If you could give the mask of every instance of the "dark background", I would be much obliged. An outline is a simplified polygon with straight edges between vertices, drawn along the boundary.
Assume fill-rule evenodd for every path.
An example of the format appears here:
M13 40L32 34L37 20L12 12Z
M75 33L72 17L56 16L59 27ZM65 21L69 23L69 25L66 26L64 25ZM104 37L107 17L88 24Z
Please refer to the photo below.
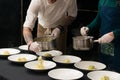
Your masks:
M20 45L25 44L22 34L22 26L25 19L27 9L31 0L0 0L0 38L1 36L0 41L0 48L7 47L16 47ZM95 17L97 13L97 10L98 0L77 0L78 8L78 14L76 20L69 26L68 31L68 40L67 44L68 48L68 53L72 51L70 50L75 51L72 48L72 37L75 36L80 35L79 30L82 25L86 25L90 23ZM35 27L33 34L35 37L36 35L36 29ZM95 35L96 38L98 35L97 30L96 31L93 35ZM78 52L80 52L79 50Z
M20 7L21 3L20 5L21 1L19 0L0 0L0 47L11 47L17 45L15 44L20 44L21 36L21 7L20 9L21 5Z

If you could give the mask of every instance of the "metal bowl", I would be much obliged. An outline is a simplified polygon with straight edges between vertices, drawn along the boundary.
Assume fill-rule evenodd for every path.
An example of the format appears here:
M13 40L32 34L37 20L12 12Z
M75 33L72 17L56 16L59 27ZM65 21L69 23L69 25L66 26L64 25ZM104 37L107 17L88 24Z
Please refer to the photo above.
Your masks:
M90 50L93 46L93 37L91 36L75 36L77 37L73 37L73 48L76 50Z
M37 38L34 39L34 41L36 41L42 46L42 50L51 50L55 49L55 47L56 41L54 36L48 35L45 35L41 36Z

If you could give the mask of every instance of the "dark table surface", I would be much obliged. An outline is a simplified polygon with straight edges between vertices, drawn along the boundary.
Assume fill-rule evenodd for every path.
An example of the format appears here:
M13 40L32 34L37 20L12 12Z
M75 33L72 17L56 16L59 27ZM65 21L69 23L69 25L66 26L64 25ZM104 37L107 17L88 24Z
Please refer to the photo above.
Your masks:
M54 80L48 76L48 71L41 72L33 71L29 70L24 67L24 64L18 64L11 62L6 58L4 57L0 57L0 75L4 77L8 80ZM69 65L57 64L57 67L55 68L70 68L80 70L76 68L75 68L73 64ZM78 80L89 80L86 75L87 75L87 72L83 71L81 71L85 74L84 75L81 79ZM29 52L25 51L21 51L21 53L27 53L32 54Z
M47 75L48 71L40 72L28 70L29 69L25 68L23 62L22 64L18 63L15 63L8 60L7 57L1 57L0 55L0 75L4 77L8 80L53 80ZM20 55L21 53L25 53L32 54L30 52L21 50Z
M7 79L8 80L54 80L52 79L48 76L48 71L41 72L37 72L26 69L23 65L17 64L12 63L7 60L0 60L0 75L1 75ZM84 77L81 79L78 80L89 80L85 78L87 77Z

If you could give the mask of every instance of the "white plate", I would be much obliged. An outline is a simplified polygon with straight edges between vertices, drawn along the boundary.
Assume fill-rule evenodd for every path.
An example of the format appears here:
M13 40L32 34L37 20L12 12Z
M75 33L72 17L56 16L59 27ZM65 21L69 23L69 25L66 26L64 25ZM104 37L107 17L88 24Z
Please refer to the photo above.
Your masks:
M59 80L57 79L62 80L75 80L80 78L83 77L83 73L80 71L74 69L64 68L60 68L58 69L54 69L48 72L48 75L49 77Z
M44 70L48 70L53 68L56 67L56 63L55 63L51 61L44 60L43 62L44 68L45 69L40 69L36 68L37 64L39 64L39 61L33 61L25 63L25 65L24 65L27 69L34 70L39 70L43 71Z
M22 45L18 47L19 49L24 50L28 50L28 45Z
M71 64L81 61L81 58L77 57L78 56L66 55L60 55L62 56L57 56L52 58L53 60L54 61L60 63L67 64ZM69 62L65 62L66 59L68 61L69 59Z
M92 70L101 70L106 68L106 65L102 63L94 61L80 61L82 62L75 63L74 66L79 69L91 71L88 69L88 66L92 65L93 66L96 68Z
M0 51L0 55L2 56L6 56L16 54L20 53L20 50L12 48L1 48ZM10 54L5 54L8 53Z
M109 78L109 80L120 80L120 74L116 72L110 71L100 70L102 71L93 71L88 73L87 75L89 79L94 80L102 80L100 79L104 76L108 76Z
M53 50L49 51L44 51L37 53L38 55L46 57L48 57L44 55L47 53L51 54L52 57L61 55L64 54L60 51L56 50Z
M8 61L9 60L13 62L19 62L17 63L30 61L37 59L37 56L30 54L15 54L17 55L12 55L8 57ZM18 59L22 58L20 59L25 58L27 60L23 61L19 61Z

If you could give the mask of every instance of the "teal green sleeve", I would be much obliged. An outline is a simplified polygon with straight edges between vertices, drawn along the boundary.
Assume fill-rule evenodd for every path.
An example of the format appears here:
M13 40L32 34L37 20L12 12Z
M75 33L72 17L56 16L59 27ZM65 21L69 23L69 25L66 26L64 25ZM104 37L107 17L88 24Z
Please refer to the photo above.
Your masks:
M88 26L90 33L93 29L98 28L100 27L100 20L101 22L100 18L99 13L98 11L97 15L93 21L88 25L87 24L87 28Z
M100 14L99 9L100 11L100 5L101 1L99 1L98 8L98 12L96 16L92 22L88 25L86 26L89 28L89 32L91 32L93 30L100 28L101 21L100 18Z
M113 31L114 35L115 38L120 37L120 29L115 30Z
M103 4L103 2L105 6L108 6L113 7L117 6L116 0L110 1L111 0L106 0L106 2L105 4L104 2L105 0L99 0L98 8L98 12L97 15L93 21L88 25L86 26L89 28L89 32L91 32L96 29L100 28L101 21L100 18L100 9ZM120 37L120 29L116 29L113 31L115 38Z

